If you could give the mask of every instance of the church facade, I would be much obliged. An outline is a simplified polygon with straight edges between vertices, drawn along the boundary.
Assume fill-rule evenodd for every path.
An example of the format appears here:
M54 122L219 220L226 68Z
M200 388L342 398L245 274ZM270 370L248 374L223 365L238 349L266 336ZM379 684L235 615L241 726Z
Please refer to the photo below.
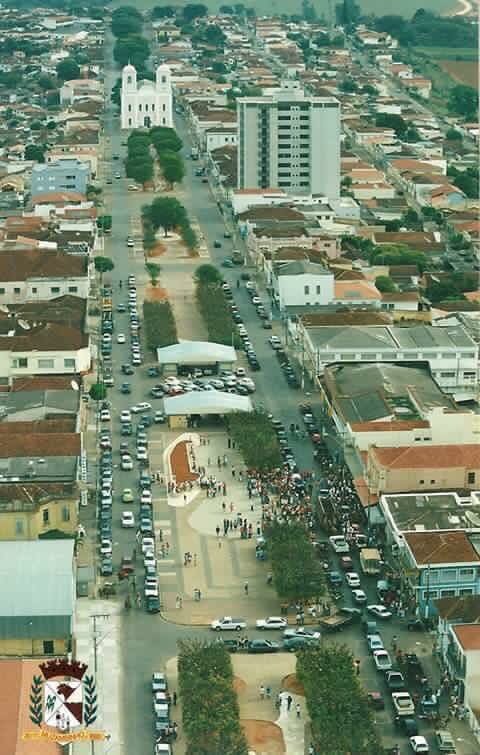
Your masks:
M122 71L121 104L121 129L149 128L155 126L173 127L171 73L169 66L162 64L156 70L155 81L145 80L137 81L137 72L134 66L130 65L125 66Z

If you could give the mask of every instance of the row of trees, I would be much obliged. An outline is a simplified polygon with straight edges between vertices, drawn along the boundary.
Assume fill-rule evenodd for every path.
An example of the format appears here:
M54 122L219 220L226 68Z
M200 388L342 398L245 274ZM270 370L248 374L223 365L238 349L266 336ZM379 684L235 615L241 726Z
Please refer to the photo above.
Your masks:
M195 274L196 286L196 299L198 307L207 328L209 340L215 343L235 346L238 341L236 326L233 321L230 308L221 285L222 277L215 267L209 264L198 267Z
M289 602L302 602L313 599L318 603L325 591L325 584L323 568L315 553L314 547L309 537L308 532L303 523L299 521L287 522L274 522L266 527L267 544L273 578L273 583L280 598Z
M229 415L228 422L230 435L236 443L248 468L269 471L281 466L282 460L278 441L267 415L263 412L256 410L251 412L240 412Z
M154 171L153 159L151 154L150 145L150 139L148 133L138 130L133 130L129 136L127 142L126 175L141 184L151 181L153 179Z
M141 14L134 6L121 6L113 11L111 28L116 40L114 48L114 59L121 67L130 63L135 66L142 76L145 68L145 64L150 54L149 44L146 38L142 36L143 19Z
M143 306L143 311L145 338L148 350L154 351L159 348L175 344L178 340L175 320L169 300L157 302L144 301Z
M460 16L453 16L443 17L420 7L410 20L402 16L392 14L369 19L377 30L389 33L398 40L401 45L408 46L433 47L452 47L462 48L469 47L476 48L478 44L478 34L476 25Z
M196 640L179 641L178 668L179 687L182 704L182 720L187 743L186 755L248 755L248 745L240 723L238 700L233 684L234 679L231 658L222 643Z
M171 186L182 181L185 174L185 169L183 160L179 153L182 148L183 143L173 128L158 126L151 128L149 134L151 142L157 153L162 172L165 179Z
M384 750L376 730L366 694L360 684L352 654L345 645L311 645L299 650L297 657L297 677L304 687L307 706L310 718L313 743L316 752L332 755L343 755L348 752L357 755L382 755Z

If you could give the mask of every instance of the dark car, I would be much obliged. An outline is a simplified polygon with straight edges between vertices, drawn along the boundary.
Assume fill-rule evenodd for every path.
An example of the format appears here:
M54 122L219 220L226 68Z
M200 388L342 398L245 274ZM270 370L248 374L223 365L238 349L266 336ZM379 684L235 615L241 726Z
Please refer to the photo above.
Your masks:
M327 579L330 585L337 587L341 585L343 580L342 577L341 573L337 571L330 571L327 575Z
M392 692L398 691L402 691L406 689L405 681L403 676L400 672L396 671L387 671L385 675L385 680L387 688Z
M150 596L146 598L145 606L148 613L160 613L160 601L158 597Z
M121 368L121 372L124 374L129 375L133 375L135 371L134 370L133 366L129 364L122 364Z
M122 436L131 436L133 433L133 425L130 423L122 423L120 432Z
M385 708L385 704L384 700L382 696L379 692L367 692L368 703L370 707L376 710L382 710Z
M130 394L131 392L131 387L130 383L122 383L120 388L120 392L123 394Z
M259 640L252 640L248 642L248 653L267 653L278 652L281 646L276 642L268 640L257 639Z
M216 239L214 242L214 248L221 248L222 244L220 240Z
M318 642L315 638L309 637L308 636L304 637L296 636L298 637L291 637L284 639L282 645L284 650L290 652L294 652L298 649L305 647L310 646Z
M426 631L427 627L425 622L419 618L413 618L407 621L407 631Z
M272 324L270 320L268 319L267 319L263 321L262 326L265 329L272 329Z
M149 367L147 371L148 377L158 377L160 373L159 372L159 368L155 366L151 367Z
M396 716L394 719L395 727L404 734L409 737L415 736L419 734L418 725L416 719L409 717Z
M113 563L111 558L104 558L101 562L100 568L100 572L102 576L111 576L113 573Z

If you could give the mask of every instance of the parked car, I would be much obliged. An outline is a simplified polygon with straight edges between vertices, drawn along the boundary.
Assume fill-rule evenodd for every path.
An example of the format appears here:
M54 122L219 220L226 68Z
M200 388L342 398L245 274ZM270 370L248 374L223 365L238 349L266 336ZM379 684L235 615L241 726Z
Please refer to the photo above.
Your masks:
M282 645L283 649L289 652L294 652L298 649L305 647L311 646L311 645L319 642L319 640L312 637L306 636L295 636L293 637L288 637L283 640Z
M372 653L376 650L383 650L384 648L383 642L379 634L369 635L367 638L368 648Z
M329 541L335 553L343 554L344 553L349 553L350 547L343 535L334 535L329 537Z
M247 648L249 653L267 653L278 652L280 648L279 643L268 640L258 639L260 640L252 640L248 642Z
M256 621L256 628L262 630L268 630L272 629L276 630L278 629L282 629L287 626L288 623L286 619L282 617L273 617L271 616L264 619L260 619Z
M296 638L300 637L309 640L313 639L317 640L321 638L320 632L310 629L303 627L293 627L284 630L283 635L284 638Z
M451 734L448 730L436 730L435 735L436 745L440 752L452 754L456 753L456 748L454 740Z
M364 604L366 603L367 599L366 593L361 589L353 589L352 592L352 597L355 603L359 605Z
M133 528L135 525L135 520L133 512L129 511L124 511L122 512L121 521L121 526L125 528Z
M401 717L413 717L415 713L415 707L412 699L410 695L407 691L401 691L399 692L393 692L391 696L395 714Z
M347 572L345 576L346 581L348 586L352 588L359 588L360 586L360 580L359 575L355 572Z
M409 738L410 745L412 752L417 753L429 753L429 746L427 741L424 736L419 735L413 736Z
M392 670L386 672L385 677L385 681L387 688L391 691L402 691L406 689L406 686L404 678L401 672Z
M367 611L375 616L380 619L384 620L388 619L392 617L392 612L387 609L384 605L380 604L376 604L367 606Z
M373 653L373 659L377 670L382 671L387 671L392 669L392 662L390 658L389 653L385 650L375 650Z

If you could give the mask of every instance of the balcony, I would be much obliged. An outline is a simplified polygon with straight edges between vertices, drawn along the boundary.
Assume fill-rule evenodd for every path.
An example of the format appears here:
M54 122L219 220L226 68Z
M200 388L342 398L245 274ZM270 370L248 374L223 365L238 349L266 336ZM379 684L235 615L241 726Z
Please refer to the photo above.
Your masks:
M450 641L448 646L446 655L451 668L455 676L464 680L465 676L466 668L465 657L461 655L458 649L454 643Z

